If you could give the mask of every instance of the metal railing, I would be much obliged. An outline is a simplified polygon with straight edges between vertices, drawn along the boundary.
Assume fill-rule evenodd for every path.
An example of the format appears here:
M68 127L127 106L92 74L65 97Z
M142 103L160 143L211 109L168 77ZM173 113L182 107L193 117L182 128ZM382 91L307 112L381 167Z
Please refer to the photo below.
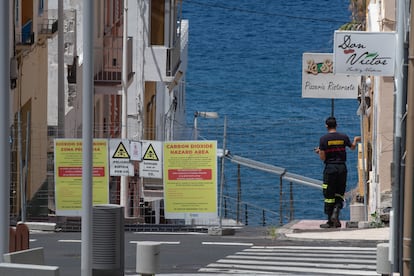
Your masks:
M104 38L104 47L100 48L98 47L94 49L95 53L96 61L94 64L94 81L109 83L112 82L122 82L122 55L123 47L122 45L123 41L122 37L108 36ZM129 37L127 40L127 73L129 77L132 73L132 38Z
M39 25L38 23L39 34L43 34L50 35L56 33L58 29L58 20L54 18L50 19L43 19L41 23Z
M246 225L252 225L269 226L282 225L286 222L290 222L293 218L293 209L287 209L287 215L282 209L282 213L259 206L258 205L246 202L241 202L236 199L229 196L224 196L223 214L223 218L233 220L237 222L235 223Z

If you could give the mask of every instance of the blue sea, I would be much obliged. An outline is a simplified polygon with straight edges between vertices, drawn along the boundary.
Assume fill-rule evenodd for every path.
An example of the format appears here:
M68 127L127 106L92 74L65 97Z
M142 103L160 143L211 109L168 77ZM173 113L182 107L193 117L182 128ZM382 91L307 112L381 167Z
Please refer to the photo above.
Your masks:
M338 130L351 136L360 135L360 118L357 114L359 102L355 99L310 99L301 97L301 70L303 53L332 53L334 31L344 24L350 21L349 0L301 0L297 1L263 0L183 0L183 18L189 20L189 56L186 83L186 100L188 127L193 126L194 111L213 111L219 114L219 119L197 118L199 139L217 140L219 149L226 143L226 148L232 154L284 168L289 172L320 180L322 176L323 165L312 149L318 145L319 137L326 132L324 121L333 112L338 122ZM224 195L227 212L234 213L237 196L249 210L249 224L260 224L264 209L267 215L267 224L279 223L279 216L282 211L283 223L287 220L291 200L290 183L281 180L278 175L243 167L239 171L236 164L226 159L224 178ZM324 219L322 189L292 183L292 193L295 219ZM348 192L356 187L358 179L356 167L357 151L348 151ZM342 212L342 219L349 219L349 206Z

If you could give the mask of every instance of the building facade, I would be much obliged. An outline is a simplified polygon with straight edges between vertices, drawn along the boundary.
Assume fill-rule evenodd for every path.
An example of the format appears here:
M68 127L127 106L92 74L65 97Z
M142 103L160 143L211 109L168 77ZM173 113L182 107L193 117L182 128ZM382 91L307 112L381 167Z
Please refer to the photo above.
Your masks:
M384 209L391 207L391 177L392 169L391 164L393 160L394 118L394 77L378 77L368 76L362 80L361 91L365 91L365 112L364 129L367 131L363 134L367 137L365 146L367 161L367 176L369 197L368 206L368 214L382 213ZM391 32L396 30L396 1L370 1L367 7L366 31L371 32Z
M57 34L57 19L52 17L47 9L47 0L17 0L11 5L12 25L14 36L12 51L11 68L11 121L11 213L19 214L27 201L34 197L39 189L45 184L47 177L47 151L48 147L47 104L49 93L47 85L48 81L48 53L47 48L48 40Z
M181 19L181 0L150 0L142 1L106 0L95 1L94 10L94 138L124 138L135 141L148 140L168 140L179 139L185 131L185 78L187 67L188 21ZM82 72L83 68L82 27L82 0L63 0L63 18L59 21L58 1L18 0L12 8L16 16L13 20L16 35L13 60L16 65L12 102L13 121L12 186L13 212L17 217L23 209L22 200L28 203L29 215L36 216L50 215L54 213L53 140L58 137L73 138L82 138ZM162 198L162 180L142 179L138 174L139 163L135 162L135 176L127 177L128 201L128 215L134 217L140 217L139 207L146 202L158 207ZM120 203L120 177L110 177L111 203ZM63 22L63 49L59 49L57 21ZM59 55L63 55L64 66L63 79L59 70ZM63 121L58 120L63 112ZM21 187L26 187L23 193Z

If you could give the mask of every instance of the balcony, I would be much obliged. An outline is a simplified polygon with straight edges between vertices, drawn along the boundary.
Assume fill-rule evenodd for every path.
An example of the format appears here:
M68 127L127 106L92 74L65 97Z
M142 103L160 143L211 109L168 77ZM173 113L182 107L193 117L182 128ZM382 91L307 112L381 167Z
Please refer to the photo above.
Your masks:
M104 38L104 48L95 48L94 77L95 85L105 86L112 85L112 86L121 85L122 77L122 55L123 51L122 42L123 41L122 37L117 37L109 36ZM132 78L133 74L132 69L132 38L127 38L127 69L128 81Z
M145 79L149 81L155 81L170 82L177 72L180 66L183 51L186 47L188 42L188 26L187 21L183 20L181 26L181 37L175 43L172 47L158 46L153 46L145 48Z
M38 28L39 36L43 36L46 38L50 38L54 36L57 33L58 29L58 20L56 19L45 19L41 22L43 23L38 24Z
M23 50L28 48L35 43L35 39L42 38L46 38L44 39L50 38L57 34L58 28L58 21L54 15L55 18L47 18L41 19L44 17L39 17L38 19L33 21L32 19L28 20L21 28L20 30L16 30L15 38L15 42L17 50ZM44 16L48 14L47 12L44 12ZM53 14L53 10L48 12ZM37 24L40 20L41 24ZM33 28L37 26L37 29Z
M32 26L33 25L32 20L30 20L24 24L20 30L20 32L16 32L15 37L16 50L21 50L25 49L30 48L30 46L34 44L35 39L35 35L33 31Z

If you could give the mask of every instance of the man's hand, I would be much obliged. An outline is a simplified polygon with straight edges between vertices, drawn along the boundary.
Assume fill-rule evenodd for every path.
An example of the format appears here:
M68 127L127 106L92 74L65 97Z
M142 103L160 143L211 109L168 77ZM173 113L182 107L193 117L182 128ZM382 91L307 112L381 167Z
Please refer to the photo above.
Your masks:
M356 147L357 143L361 141L361 137L359 136L355 136L352 144L350 148L352 150L354 150Z

